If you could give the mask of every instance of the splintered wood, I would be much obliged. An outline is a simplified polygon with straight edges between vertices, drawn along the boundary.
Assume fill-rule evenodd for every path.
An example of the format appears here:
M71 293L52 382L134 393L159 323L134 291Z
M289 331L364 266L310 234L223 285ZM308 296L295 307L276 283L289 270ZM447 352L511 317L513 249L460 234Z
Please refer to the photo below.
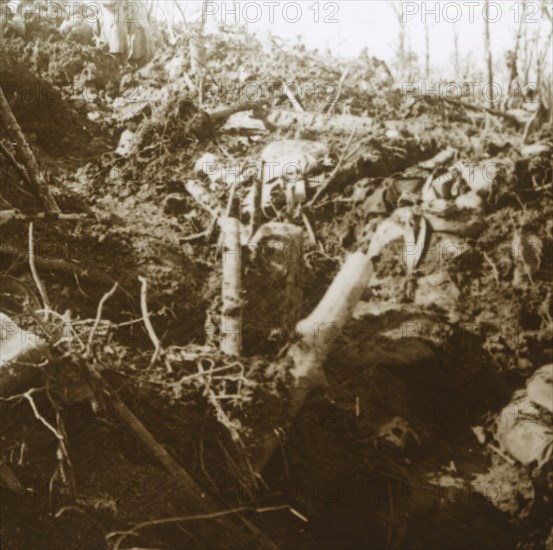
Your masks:
M290 427L294 419L310 394L319 387L326 385L323 365L338 335L344 326L351 318L354 310L369 282L372 272L372 262L366 254L359 252L348 257L324 296L313 312L298 324L299 341L291 345L282 362L282 368L287 370L291 361L292 382L288 389L288 395L286 399L287 411L285 418L285 425L279 426L264 427L265 431L253 428L251 442L254 452L253 464L256 471L261 472L280 443L280 434Z

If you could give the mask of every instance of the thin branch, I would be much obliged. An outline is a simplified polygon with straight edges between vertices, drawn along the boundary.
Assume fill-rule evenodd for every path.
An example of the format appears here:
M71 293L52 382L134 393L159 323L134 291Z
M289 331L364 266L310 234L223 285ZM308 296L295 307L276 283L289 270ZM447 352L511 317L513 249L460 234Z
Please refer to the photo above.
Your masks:
M158 357L161 349L161 344L157 336L150 320L150 316L147 305L147 281L144 277L140 276L138 278L141 284L141 310L145 327L154 346L155 350L150 362L150 366L154 364Z
M101 299L98 305L96 317L88 338L85 356L90 356L91 348L95 334L101 320L103 306L106 301L114 294L118 287L118 283L116 282L109 292L106 293Z
M33 234L33 222L29 223L28 238L28 243L29 247L28 256L28 260L33 279L43 302L45 314L45 318L48 319L49 313L51 309L47 295L38 274L35 263L34 239Z
M336 96L330 105L327 111L327 114L331 114L339 99L341 95L343 83L349 71L350 67L346 67L344 71L343 71L338 83L338 88Z
M287 510L303 521L308 522L307 518L288 505L281 505L277 506L258 508L250 506L242 506L226 510L210 513L186 516L182 516L165 518L143 522L136 525L127 531L118 531L110 533L106 536L106 541L114 537L119 537L114 544L113 550L119 550L122 543L127 536L137 536L139 530L144 528L188 521L192 521L214 519L243 512L264 513L274 511Z
M46 420L40 414L32 397L32 393L37 390L32 389L23 394L23 397L26 398L30 405L36 418L50 431L54 434L54 435L60 442L64 442L64 437Z
M323 183L319 188L312 199L307 206L312 207L315 203L319 197L326 189L331 182L332 182L339 171L345 159L354 136L356 132L355 128L351 133L340 158L336 166Z

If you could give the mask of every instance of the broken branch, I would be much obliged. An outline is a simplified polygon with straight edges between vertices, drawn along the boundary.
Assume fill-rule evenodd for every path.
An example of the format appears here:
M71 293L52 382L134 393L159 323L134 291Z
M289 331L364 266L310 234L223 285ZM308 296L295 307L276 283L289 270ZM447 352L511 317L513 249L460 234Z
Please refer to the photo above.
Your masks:
M17 150L28 177L28 181L34 194L39 198L46 212L60 213L61 211L52 195L50 193L42 175L39 170L38 164L34 155L21 129L1 88L0 89L0 119L9 137L17 146Z

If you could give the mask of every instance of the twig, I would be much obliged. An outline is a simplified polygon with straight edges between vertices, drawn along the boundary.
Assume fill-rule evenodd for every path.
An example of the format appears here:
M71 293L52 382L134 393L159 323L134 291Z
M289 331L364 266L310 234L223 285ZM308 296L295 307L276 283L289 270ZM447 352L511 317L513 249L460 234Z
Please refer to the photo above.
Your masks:
M174 387L198 378L202 379L206 374L205 370L200 370L196 373L191 375L186 375L176 382L169 384ZM231 364L218 367L210 369L207 374L212 375L210 374L223 371L241 364L236 362Z
M341 95L342 87L344 81L349 71L349 65L342 73L342 74L339 80L338 86L338 90L336 96L330 105L327 111L327 114L331 114Z
M106 293L101 299L98 305L96 317L92 328L88 338L85 356L89 357L94 337L101 319L103 306L106 301L114 294L118 287L118 283L116 282L109 292Z
M312 199L307 206L312 207L315 203L321 194L325 191L328 186L333 180L339 171L343 163L354 136L356 132L355 128L351 133L340 158L336 166L323 183L319 188Z
M141 284L141 310L143 318L143 321L149 336L154 346L155 350L150 362L150 366L154 364L158 357L161 349L161 344L156 334L150 319L150 317L147 306L147 281L144 277L140 276L138 278Z
M305 111L298 100L290 89L288 85L289 84L284 83L282 88L285 94L290 102L293 106L295 111L299 113L304 113Z
M487 445L489 448L500 456L507 462L511 465L516 465L516 461L514 460L505 453L500 449L492 444Z
M211 513L163 518L144 522L137 524L128 531L118 531L110 533L106 536L106 541L117 536L119 537L114 544L113 550L119 550L121 544L126 537L139 535L136 532L144 528L188 521L192 521L214 519L243 512L264 513L274 511L287 510L294 515L306 523L308 519L288 505L278 505L280 506L264 507L258 508L250 506L243 506Z
M48 319L51 309L47 295L45 290L39 277L36 269L35 260L34 244L33 231L33 222L29 223L28 238L29 249L28 254L28 260L33 279L40 295L44 306L45 315L45 319Z
M217 216L213 216L211 221L208 227L203 231L185 237L181 237L179 240L180 243L190 242L204 238L206 238L210 236L217 223Z
M499 275L498 270L496 266L491 259L488 254L484 250L483 255L483 256L487 262L488 262L491 267L494 274L494 278L497 284L499 284L500 280L499 279Z
M36 389L32 389L21 395L29 402L29 403L33 411L34 415L48 430L52 432L57 439L61 442L64 440L64 437L46 420L40 414L32 397L32 393L38 390Z

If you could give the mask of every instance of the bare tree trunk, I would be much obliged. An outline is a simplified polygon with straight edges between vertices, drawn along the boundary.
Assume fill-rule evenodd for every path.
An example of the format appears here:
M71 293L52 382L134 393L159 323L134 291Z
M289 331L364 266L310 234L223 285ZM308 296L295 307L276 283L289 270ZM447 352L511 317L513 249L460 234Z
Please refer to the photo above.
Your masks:
M190 41L191 68L196 80L197 87L199 91L199 101L200 107L203 103L203 86L205 70L207 60L204 40L205 20L206 8L209 0L203 0L202 7L202 11L200 25L198 30L191 32Z
M525 28L525 36L524 34L525 42L525 51L524 74L524 86L526 86L529 82L534 52L534 43L533 39L530 39L528 35L528 28Z
M511 88L518 76L518 56L523 26L524 16L521 16L516 36L515 44L510 62L510 69L509 80L508 85L506 91L506 96L502 106L504 111L508 106L511 92ZM526 5L526 1L523 1L522 6L522 13L524 14Z
M491 49L490 29L489 22L489 0L485 0L484 9L485 16L484 19L485 31L484 29L485 37L485 52L487 63L487 77L489 92L488 90L489 98L489 108L493 108L494 101L493 84L493 61Z
M454 44L454 64L455 78L458 79L460 78L460 67L459 44L459 35L457 27L454 24L454 32L453 36Z
M52 195L50 193L43 176L39 170L39 167L35 157L21 129L1 88L0 89L0 119L9 138L12 142L16 144L16 156L27 172L28 180L31 190L40 201L46 212L51 213L60 213L61 211Z
M427 21L425 24L425 79L428 79L430 74L430 47L429 26Z
M406 37L405 26L402 15L403 13L403 1L399 2L399 3L393 0L389 3L397 18L399 25L399 43L397 52L398 58L399 76L401 78L405 76L406 66Z
M547 0L543 0L542 5L542 12L546 18L550 21L551 26L550 41L553 34L553 6ZM550 85L546 87L546 92L548 97L547 108L549 109L550 119L550 123L553 124L553 89ZM549 81L551 81L551 75L549 75ZM553 70L553 67L550 69Z

